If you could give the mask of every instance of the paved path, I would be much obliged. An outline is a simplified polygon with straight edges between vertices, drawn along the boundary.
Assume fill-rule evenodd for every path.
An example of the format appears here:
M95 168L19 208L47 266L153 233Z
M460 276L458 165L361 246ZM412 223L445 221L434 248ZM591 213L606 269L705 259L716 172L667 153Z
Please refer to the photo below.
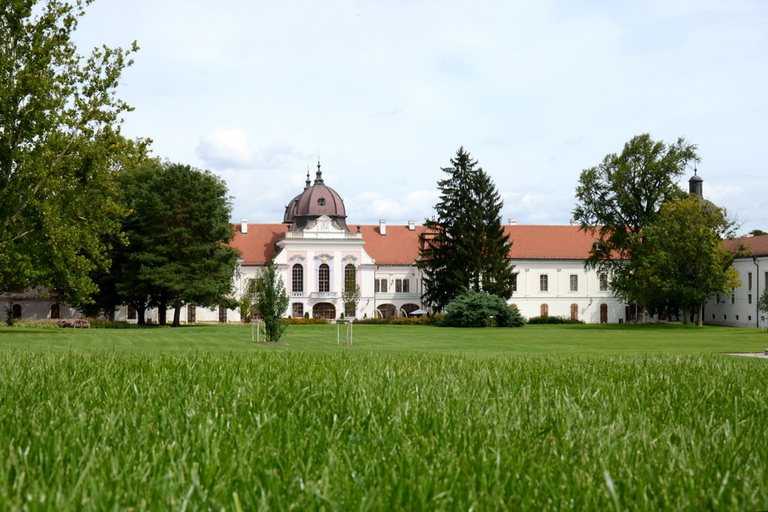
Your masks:
M764 353L730 353L726 355L742 356L751 357L764 358L768 359L768 354Z

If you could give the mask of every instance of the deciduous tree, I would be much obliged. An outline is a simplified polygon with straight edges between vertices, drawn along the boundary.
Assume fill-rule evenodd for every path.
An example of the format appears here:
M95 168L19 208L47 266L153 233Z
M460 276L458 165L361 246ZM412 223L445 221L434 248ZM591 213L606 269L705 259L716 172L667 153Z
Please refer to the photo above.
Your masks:
M620 154L608 154L599 165L582 171L576 191L577 204L573 212L574 219L579 222L582 229L595 234L598 239L585 263L608 277L610 286L614 293L630 303L644 307L646 284L637 278L638 253L642 251L643 238L642 233L645 228L654 222L663 204L671 199L683 197L686 193L675 183L691 162L698 161L696 146L688 143L682 137L672 144L652 140L648 133L631 138Z
M77 52L72 36L88 2L72 4L55 0L13 0L0 3L0 292L7 292L18 287L49 286L72 304L85 303L96 288L89 276L94 270L108 266L106 234L118 233L122 210L116 199L114 180L115 160L130 144L118 133L122 113L131 109L115 95L122 72L130 64L129 55L138 48L134 45L127 49L95 48L89 58L83 59Z
M267 266L263 268L260 275L256 280L256 307L259 314L264 321L266 340L270 342L278 342L287 327L284 317L289 304L289 300L282 277L278 274L276 264L271 260Z
M418 265L423 274L424 290L423 300L436 310L441 310L465 289L483 291L506 299L512 296L514 269L509 260L510 241L502 226L500 213L503 203L491 179L462 146L451 161L451 166L442 169L449 176L437 183L441 199L435 207L436 217L425 222L426 231Z
M644 238L641 251L635 253L636 278L646 287L644 293L647 303L660 309L682 308L685 324L689 323L691 313L696 313L698 326L703 324L703 306L709 298L716 294L728 294L732 288L740 286L738 272L732 266L736 253L723 246L723 239L732 233L733 225L723 210L691 193L688 197L672 199L664 204L652 224L646 226L640 236Z

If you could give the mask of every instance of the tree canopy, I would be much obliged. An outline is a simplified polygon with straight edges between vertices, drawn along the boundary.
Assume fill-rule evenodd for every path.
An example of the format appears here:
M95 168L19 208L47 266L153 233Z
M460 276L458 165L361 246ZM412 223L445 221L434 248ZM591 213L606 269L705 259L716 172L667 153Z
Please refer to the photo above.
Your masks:
M226 186L222 180L208 171L199 170L186 165L149 160L137 168L125 172L121 177L121 196L130 212L123 225L129 244L120 248L114 258L113 273L117 291L122 302L131 305L141 312L148 306L157 306L160 316L160 323L165 323L164 313L169 306L174 308L173 324L178 326L180 309L185 304L208 307L219 305L235 307L235 301L231 297L233 276L237 266L238 251L228 245L235 235L230 221L231 207Z
M441 325L456 327L487 327L491 326L506 327L522 327L526 322L517 308L508 305L505 300L496 295L471 290L467 290L455 298L447 307L445 317Z
M278 342L287 327L287 323L283 317L287 310L289 303L289 298L286 292L282 277L278 273L276 265L272 259L262 270L255 282L256 294L256 308L260 317L264 320L266 342Z
M120 136L121 114L131 109L115 95L123 69L130 65L129 55L137 49L135 43L127 50L103 47L94 49L89 58L83 59L77 52L72 36L88 2L73 5L59 1L16 0L0 4L0 203L0 292L7 292L20 287L49 286L74 305L85 302L96 289L90 277L94 270L108 267L108 234L117 235L123 210L117 200L113 174L119 166L119 155L142 148L143 142L134 144Z
M486 292L506 299L512 294L515 271L509 260L510 241L501 224L501 209L504 205L491 179L462 146L451 161L451 166L441 169L449 176L437 182L441 199L435 207L435 218L426 220L426 230L418 264L423 273L424 290L423 299L436 310L441 310L465 289Z
M644 238L641 250L636 252L636 279L643 284L642 299L645 304L659 310L671 311L682 309L685 323L689 322L690 314L696 311L698 326L703 324L703 306L709 298L716 294L729 294L731 289L740 285L738 273L732 266L736 253L726 248L722 241L734 227L723 210L692 193L689 197L672 199L664 204L652 224L646 226L640 235Z
M686 170L690 163L698 161L696 146L680 138L672 144L652 140L649 134L635 136L625 144L621 154L608 154L600 164L582 171L576 191L577 204L573 212L574 219L579 222L582 229L595 234L598 239L585 264L607 276L612 290L628 302L642 306L646 284L637 278L638 255L644 242L643 230L655 221L663 204L672 199L684 197L686 193L675 183Z

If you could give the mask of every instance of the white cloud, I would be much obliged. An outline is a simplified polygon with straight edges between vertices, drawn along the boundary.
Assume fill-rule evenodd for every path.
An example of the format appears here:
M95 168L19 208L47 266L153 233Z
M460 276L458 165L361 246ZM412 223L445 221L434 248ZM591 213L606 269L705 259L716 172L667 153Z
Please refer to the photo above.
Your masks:
M241 129L233 129L231 130L218 130L201 138L196 151L198 156L206 165L218 170L237 169L273 169L282 165L287 159L304 157L299 151L287 144L274 144L256 151L250 144L247 134Z

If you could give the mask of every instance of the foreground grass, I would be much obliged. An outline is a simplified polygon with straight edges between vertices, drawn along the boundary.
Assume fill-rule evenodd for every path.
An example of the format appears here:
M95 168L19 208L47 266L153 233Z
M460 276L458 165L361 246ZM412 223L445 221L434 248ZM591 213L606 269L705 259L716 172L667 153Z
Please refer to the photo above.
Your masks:
M290 327L283 346L251 344L248 326L201 326L133 331L0 329L0 509L170 510L390 510L542 510L768 509L768 401L768 361L724 356L722 352L763 352L768 338L755 330L669 326L530 326L520 329L446 329L404 326L356 326L354 347L336 347L336 329L331 326Z
M98 351L47 353L0 351L0 501L5 509L174 510L256 510L523 509L538 510L765 509L768 504L767 367L762 360L711 355L489 358L455 356L363 354L348 352L321 354L263 351L252 354L140 354Z

